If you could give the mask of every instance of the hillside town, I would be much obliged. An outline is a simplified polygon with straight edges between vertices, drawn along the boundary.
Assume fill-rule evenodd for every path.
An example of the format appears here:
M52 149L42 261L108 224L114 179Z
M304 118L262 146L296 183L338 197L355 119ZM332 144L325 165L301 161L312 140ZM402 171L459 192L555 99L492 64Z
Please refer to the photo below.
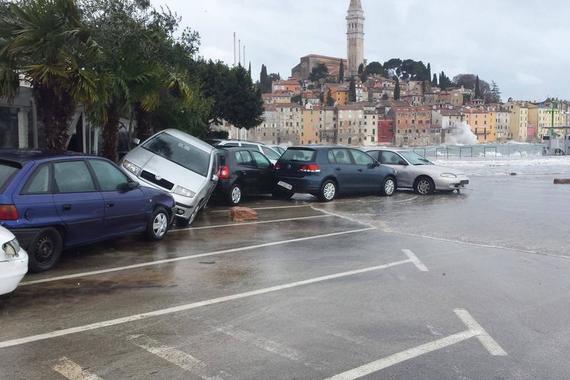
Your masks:
M426 146L444 144L475 144L515 142L542 142L551 136L564 135L570 122L570 103L553 99L538 102L512 99L501 103L500 91L495 83L491 86L474 75L460 75L452 81L443 73L432 76L430 64L426 66L420 61L392 59L383 65L377 62L368 63L364 58L364 11L360 1L354 0L350 3L347 18L347 31L348 59L312 54L302 57L299 64L292 69L290 78L283 80L274 74L269 77L263 71L260 80L263 90L264 113L262 124L248 131L239 131L227 124L222 127L234 138L254 140L270 144L342 144L358 146L372 146L382 144L402 146ZM412 72L406 72L406 65L413 66Z

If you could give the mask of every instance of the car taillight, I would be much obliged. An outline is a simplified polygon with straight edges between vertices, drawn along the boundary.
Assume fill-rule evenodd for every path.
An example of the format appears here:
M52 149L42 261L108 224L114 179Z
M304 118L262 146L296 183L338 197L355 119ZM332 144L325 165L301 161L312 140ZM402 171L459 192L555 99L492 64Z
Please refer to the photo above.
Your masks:
M0 205L0 220L17 220L19 219L19 215L17 210L15 206L13 205Z
M274 165L274 169L277 171L282 169L282 165L278 162Z
M303 165L299 170L300 172L309 173L320 173L321 171L321 169L319 165L315 164L306 164L308 165Z
M218 174L219 179L226 180L230 178L230 170L228 166L222 166L219 171L219 176Z

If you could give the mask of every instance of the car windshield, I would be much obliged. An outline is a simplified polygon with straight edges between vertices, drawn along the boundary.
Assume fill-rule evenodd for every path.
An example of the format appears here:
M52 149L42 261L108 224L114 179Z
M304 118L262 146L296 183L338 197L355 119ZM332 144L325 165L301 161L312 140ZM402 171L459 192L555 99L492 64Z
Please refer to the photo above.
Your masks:
M0 192L1 192L15 173L17 173L19 169L16 165L7 163L0 163Z
M271 160L277 160L282 156L274 150L270 148L263 146L262 147L263 153Z
M420 155L414 152L410 151L403 151L398 153L403 156L410 164L415 166L428 165L434 165L433 163Z
M313 161L314 156L316 151L308 149L289 149L281 156L281 160L288 161L309 162Z
M210 154L167 133L162 133L149 140L142 145L143 148L148 150L183 167L203 176L207 176L210 162Z

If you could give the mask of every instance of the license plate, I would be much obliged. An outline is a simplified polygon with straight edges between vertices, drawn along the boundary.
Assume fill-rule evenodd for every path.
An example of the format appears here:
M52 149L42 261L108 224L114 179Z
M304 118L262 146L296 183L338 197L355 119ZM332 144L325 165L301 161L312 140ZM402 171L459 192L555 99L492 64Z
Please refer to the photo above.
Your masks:
M282 187L290 191L291 190L293 189L293 186L285 182L281 181L280 180L277 184Z

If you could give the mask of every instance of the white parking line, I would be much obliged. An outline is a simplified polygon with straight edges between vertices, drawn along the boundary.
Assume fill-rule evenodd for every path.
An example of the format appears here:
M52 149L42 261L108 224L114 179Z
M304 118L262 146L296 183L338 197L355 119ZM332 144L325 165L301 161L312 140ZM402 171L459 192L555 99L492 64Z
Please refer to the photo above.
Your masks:
M415 254L411 250L407 249L403 249L402 252L407 255L412 262L419 270L423 272L428 272L429 270L428 269Z
M317 235L301 238L291 239L248 246L216 251L205 253L180 257L124 266L105 269L47 278L45 279L21 282L20 286L26 286L52 282L57 281L73 279L128 270L142 268L176 262L231 253L239 252L257 249L306 241L358 233L372 230L375 228L364 228L333 233Z
M184 228L180 229L174 229L169 232L189 231L196 230L202 230L219 228L232 227L246 226L251 225L268 224L295 221L307 220L314 219L331 217L333 215L318 215L301 217L278 219L274 220L262 221L247 222L237 223L233 223L218 225L205 226Z
M76 363L66 357L63 357L58 360L57 364L52 369L57 372L67 379L72 380L102 380L102 378L84 369Z
M490 336L470 314L467 310L461 309L457 309L453 311L463 322L475 335L482 345L488 350L491 355L496 356L506 356L507 354L497 342Z
M343 215L339 214L323 209L316 207L311 205L311 208L316 211L319 211L325 214L343 219L347 220L351 222L363 225L368 227L372 229L377 229L376 227L371 224L363 222L359 220Z
M351 380L360 378L409 360L447 347L467 340L476 337L489 352L492 356L506 356L507 354L498 344L473 318L466 310L462 309L453 310L459 318L463 321L468 328L468 330L415 347L389 356L342 373L332 377L326 380Z
M171 363L186 371L191 373L205 380L222 380L221 374L212 377L207 375L208 371L207 365L205 363L189 354L188 354L173 347L166 346L159 342L144 335L135 335L128 338L128 340L137 346L161 358L162 359Z
M17 346L28 343L46 340L58 337L70 335L128 323L147 319L191 310L203 307L227 302L251 297L309 285L362 274L379 271L410 263L412 262L408 259L401 261L350 271L332 274L305 280L269 287L237 294L177 306L124 317L70 328L62 329L46 333L39 334L26 337L13 339L0 342L0 348L4 348Z

